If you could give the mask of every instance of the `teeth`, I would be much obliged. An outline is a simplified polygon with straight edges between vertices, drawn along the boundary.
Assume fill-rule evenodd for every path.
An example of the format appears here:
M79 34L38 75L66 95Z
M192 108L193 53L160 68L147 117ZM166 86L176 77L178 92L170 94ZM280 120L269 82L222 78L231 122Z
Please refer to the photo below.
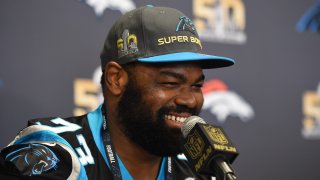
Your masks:
M165 118L176 122L181 122L181 123L185 121L187 119L184 117L177 117L173 115L165 115Z

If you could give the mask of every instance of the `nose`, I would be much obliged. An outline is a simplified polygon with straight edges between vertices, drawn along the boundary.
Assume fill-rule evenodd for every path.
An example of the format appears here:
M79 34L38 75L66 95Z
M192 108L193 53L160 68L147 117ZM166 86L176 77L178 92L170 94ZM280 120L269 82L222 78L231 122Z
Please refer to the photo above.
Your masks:
M197 106L197 100L195 95L193 91L191 90L193 89L188 88L184 88L180 91L179 91L175 98L175 103L178 105L184 106L190 108L196 108Z

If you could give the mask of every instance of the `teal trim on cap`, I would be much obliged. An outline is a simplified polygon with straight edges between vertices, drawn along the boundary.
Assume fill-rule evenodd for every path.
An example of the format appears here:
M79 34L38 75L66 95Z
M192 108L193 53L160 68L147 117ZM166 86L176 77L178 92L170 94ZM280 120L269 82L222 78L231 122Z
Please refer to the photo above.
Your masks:
M148 62L153 63L160 62L174 62L193 61L206 61L206 62L210 61L214 61L218 63L220 62L223 63L228 64L227 66L233 65L235 62L234 60L226 57L209 55L191 52L181 52L177 53L174 53L156 56L149 57L143 58L138 58L138 61L141 62Z

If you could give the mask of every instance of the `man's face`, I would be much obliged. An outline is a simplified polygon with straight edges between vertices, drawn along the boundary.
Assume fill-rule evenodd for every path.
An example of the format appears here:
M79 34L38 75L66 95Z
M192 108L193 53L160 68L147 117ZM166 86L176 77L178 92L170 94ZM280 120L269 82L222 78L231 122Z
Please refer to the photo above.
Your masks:
M118 114L123 132L134 142L139 145L150 153L160 156L169 156L178 154L182 152L180 146L183 137L181 131L182 122L188 117L192 115L198 115L201 109L203 102L203 96L201 90L202 85L204 80L204 76L201 68L191 63L177 64L179 63L171 63L166 65L154 64L153 65L140 63L134 66L129 72L129 81L119 103L118 110Z

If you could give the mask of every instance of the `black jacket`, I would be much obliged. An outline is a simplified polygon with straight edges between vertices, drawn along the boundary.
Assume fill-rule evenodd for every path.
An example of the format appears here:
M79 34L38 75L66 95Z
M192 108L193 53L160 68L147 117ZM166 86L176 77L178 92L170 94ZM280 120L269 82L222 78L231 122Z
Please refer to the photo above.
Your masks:
M113 179L113 176L108 167L101 133L103 121L101 110L101 106L98 109L85 115L76 117L64 118L45 118L30 120L27 128L23 129L9 146L1 150L0 157L0 179L87 179L92 180ZM173 173L172 178L177 180L188 179L211 179L211 177L197 176L187 164L187 160L176 157L172 157L172 167ZM123 180L129 178L123 173ZM160 179L165 179L165 175L157 178ZM163 160L167 160L165 156ZM123 167L119 169L123 170Z

